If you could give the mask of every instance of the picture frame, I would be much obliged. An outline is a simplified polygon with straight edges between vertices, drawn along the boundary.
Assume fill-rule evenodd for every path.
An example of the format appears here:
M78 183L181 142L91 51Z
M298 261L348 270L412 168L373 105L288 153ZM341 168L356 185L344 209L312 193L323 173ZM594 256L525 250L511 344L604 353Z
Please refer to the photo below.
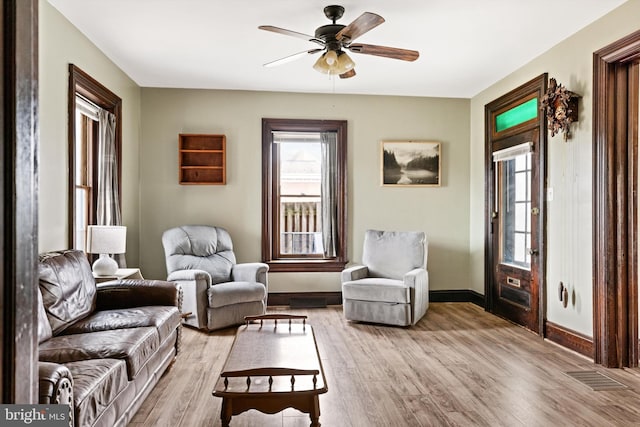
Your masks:
M381 162L381 186L437 187L441 186L441 143L436 141L381 141Z

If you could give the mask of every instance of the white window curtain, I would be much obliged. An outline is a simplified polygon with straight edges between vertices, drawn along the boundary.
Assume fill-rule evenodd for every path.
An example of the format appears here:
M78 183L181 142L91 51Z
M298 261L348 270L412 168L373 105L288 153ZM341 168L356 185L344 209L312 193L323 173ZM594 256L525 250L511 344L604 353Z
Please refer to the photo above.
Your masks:
M322 233L324 252L324 258L332 258L336 256L337 226L337 200L336 196L337 154L337 134L334 132L322 132L321 137L322 160L321 193L322 221Z
M122 225L121 213L119 202L119 183L117 157L115 140L116 130L115 115L105 110L101 109L98 113L99 125L98 154L98 171L97 194L96 221L98 225ZM126 263L124 254L118 254L113 257L118 263L120 267L126 267Z

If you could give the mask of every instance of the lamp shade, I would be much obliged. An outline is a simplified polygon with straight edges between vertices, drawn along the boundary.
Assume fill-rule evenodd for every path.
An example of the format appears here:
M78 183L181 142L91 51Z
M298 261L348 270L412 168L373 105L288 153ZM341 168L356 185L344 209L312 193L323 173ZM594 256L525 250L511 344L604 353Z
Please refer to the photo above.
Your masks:
M104 254L121 254L126 252L126 226L111 226L89 225L87 230L86 249L87 253Z

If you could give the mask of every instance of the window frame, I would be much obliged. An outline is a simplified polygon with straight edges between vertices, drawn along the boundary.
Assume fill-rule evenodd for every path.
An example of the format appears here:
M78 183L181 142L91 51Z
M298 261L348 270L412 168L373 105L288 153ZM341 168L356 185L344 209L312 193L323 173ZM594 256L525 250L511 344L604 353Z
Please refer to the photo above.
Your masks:
M74 222L77 201L75 196L76 182L75 160L76 136L76 95L80 95L103 109L108 111L115 115L116 125L115 136L116 152L118 168L118 191L119 195L118 204L122 205L122 113L122 99L112 92L74 64L69 64L68 107L68 154L69 158L68 197L68 247L73 249L76 240ZM89 224L95 223L96 202L97 192L93 191L90 211ZM91 165L95 172L98 160L95 155ZM98 174L92 173L94 181L94 188L97 188L95 181ZM92 150L97 153L95 145ZM93 144L97 144L96 137Z
M262 118L262 261L268 264L272 272L338 272L343 270L347 262L347 120L276 119L268 118ZM277 151L272 136L273 132L336 132L337 136L337 189L338 193L337 202L338 215L337 224L337 237L336 257L327 259L310 254L301 254L295 258L290 255L283 257L278 257L279 250L274 246L280 243L276 238L279 234L278 200Z

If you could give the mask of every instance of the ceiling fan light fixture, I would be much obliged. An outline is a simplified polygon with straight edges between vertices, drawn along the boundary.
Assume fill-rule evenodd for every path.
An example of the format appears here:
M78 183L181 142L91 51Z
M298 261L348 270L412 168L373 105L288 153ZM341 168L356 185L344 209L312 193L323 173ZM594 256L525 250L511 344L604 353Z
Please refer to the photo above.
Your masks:
M338 59L338 54L333 50L328 50L324 55L324 59L326 62L330 67L334 65Z
M313 66L314 69L319 72L323 74L329 74L331 69L332 68L328 65L323 54L322 56L320 56Z
M343 51L339 51L329 50L318 59L313 66L315 70L323 74L336 75L342 74L354 68L356 63Z
M355 66L355 62L348 56L346 52L341 51L340 55L338 56L337 65L340 70L339 74L342 74L354 68Z

